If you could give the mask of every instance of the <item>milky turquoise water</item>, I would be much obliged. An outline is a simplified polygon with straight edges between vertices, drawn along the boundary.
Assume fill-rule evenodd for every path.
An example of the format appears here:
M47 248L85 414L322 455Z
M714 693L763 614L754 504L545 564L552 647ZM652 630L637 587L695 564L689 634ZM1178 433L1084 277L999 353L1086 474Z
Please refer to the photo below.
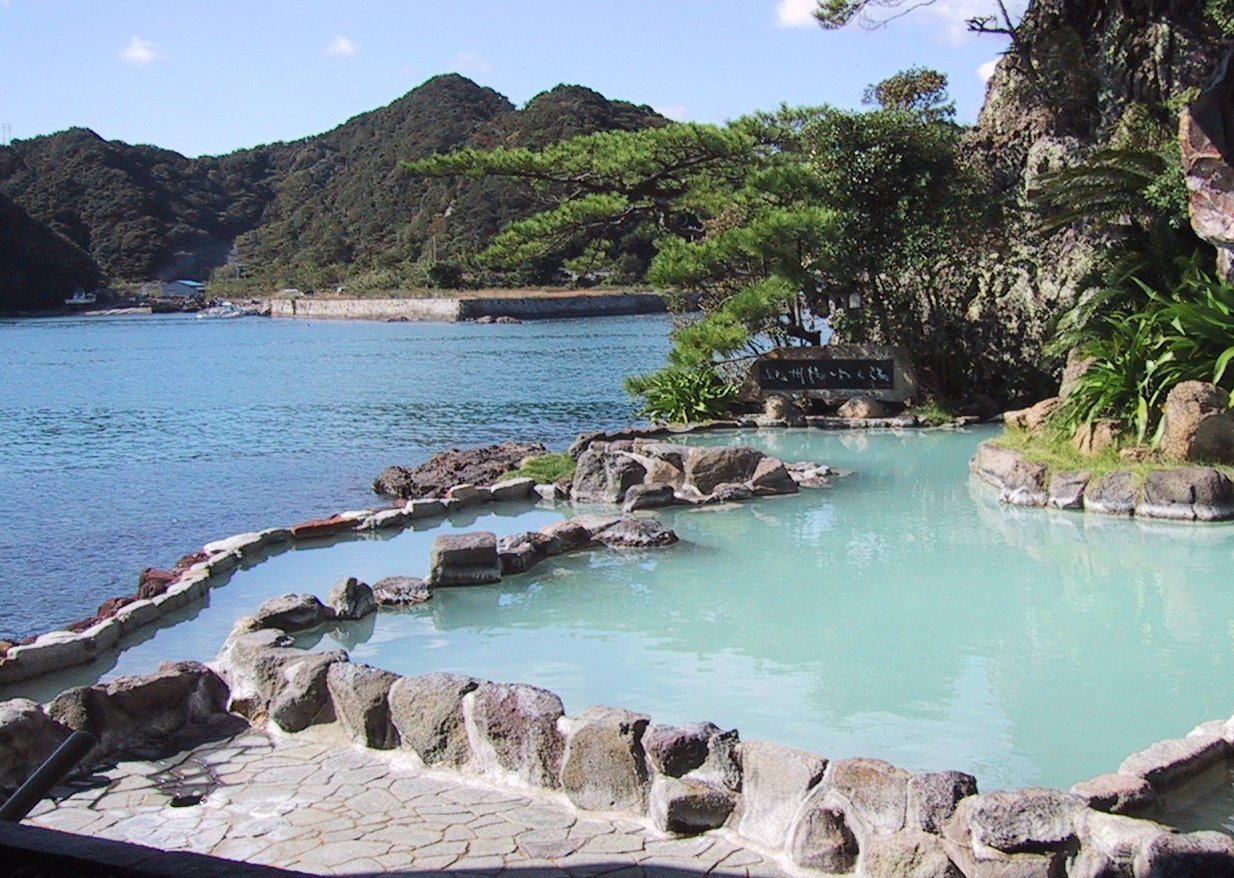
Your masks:
M407 673L443 670L540 685L559 693L572 713L598 702L645 711L657 722L710 721L833 757L874 755L913 769L961 769L976 773L983 789L1030 784L1062 786L1115 768L1128 753L1234 711L1234 527L1151 523L998 506L993 491L968 479L967 459L989 429L960 432L833 434L806 430L733 433L690 440L748 442L789 460L815 460L854 471L829 489L741 505L657 513L683 537L679 546L656 552L585 551L491 586L441 591L421 609L381 614L324 635L362 661ZM6 454L2 488L19 501L0 556L5 619L49 619L42 603L59 611L97 569L100 537L122 531L136 554L115 562L137 568L134 557L170 557L209 538L369 503L367 480L385 463L463 441L451 436L568 438L590 424L628 420L630 410L609 370L649 367L662 349L666 324L632 319L583 328L576 324L480 327L232 322L199 336L193 323L95 325L65 320L31 328L0 324L4 368L30 383L19 399L6 379L0 412ZM424 575L432 538L451 529L511 532L542 526L568 509L497 507L392 536L348 539L333 546L296 549L244 570L129 651L56 681L6 689L0 697L151 668L162 658L210 658L237 616L284 591L325 592L341 576ZM40 351L22 332L61 334L58 366L47 337Z

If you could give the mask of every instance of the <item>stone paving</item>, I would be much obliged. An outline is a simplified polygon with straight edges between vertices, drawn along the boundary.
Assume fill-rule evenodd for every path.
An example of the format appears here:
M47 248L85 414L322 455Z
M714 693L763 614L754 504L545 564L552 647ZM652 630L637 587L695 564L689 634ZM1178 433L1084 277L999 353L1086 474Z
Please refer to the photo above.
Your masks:
M332 739L329 732L317 731L274 739L254 731L206 744L167 759L125 762L60 788L30 815L30 823L64 831L137 843L170 851L189 851L320 874L447 871L490 875L516 869L518 875L652 875L686 871L699 874L779 877L794 874L788 865L749 848L725 829L689 839L668 836L629 816L580 813L561 798L500 787L462 774L425 769L403 754L368 751Z

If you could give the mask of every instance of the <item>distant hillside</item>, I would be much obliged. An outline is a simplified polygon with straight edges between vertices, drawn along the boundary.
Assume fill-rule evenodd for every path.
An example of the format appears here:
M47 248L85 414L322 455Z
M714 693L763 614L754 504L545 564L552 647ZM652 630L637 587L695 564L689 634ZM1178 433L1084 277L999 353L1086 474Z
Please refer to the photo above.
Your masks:
M0 194L0 228L5 231L0 237L0 304L8 310L36 309L61 302L77 288L92 289L99 283L99 272L92 259L81 249L30 217L27 211Z
M498 93L453 74L435 77L388 106L358 116L327 133L291 143L273 144L218 157L189 159L169 150L104 140L85 128L20 141L0 150L0 192L27 214L26 221L86 253L100 279L128 282L184 277L205 279L217 268L274 285L311 287L344 282L378 287L404 284L430 260L449 260L477 251L510 220L529 213L536 207L530 190L501 181L418 180L398 170L398 162L464 146L541 145L581 133L665 124L666 120L648 108L610 100L579 86L561 86L535 97L520 111ZM0 287L0 310L58 303L62 295L39 289L44 274L28 272Z

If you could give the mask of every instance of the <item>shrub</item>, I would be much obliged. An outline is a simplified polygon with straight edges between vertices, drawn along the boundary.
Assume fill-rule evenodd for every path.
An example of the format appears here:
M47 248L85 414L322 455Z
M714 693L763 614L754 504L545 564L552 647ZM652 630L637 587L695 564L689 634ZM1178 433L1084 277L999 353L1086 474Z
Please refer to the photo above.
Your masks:
M625 390L644 399L640 414L652 420L684 423L712 419L723 414L735 395L736 387L721 380L710 366L671 366L648 375L628 377L624 382Z

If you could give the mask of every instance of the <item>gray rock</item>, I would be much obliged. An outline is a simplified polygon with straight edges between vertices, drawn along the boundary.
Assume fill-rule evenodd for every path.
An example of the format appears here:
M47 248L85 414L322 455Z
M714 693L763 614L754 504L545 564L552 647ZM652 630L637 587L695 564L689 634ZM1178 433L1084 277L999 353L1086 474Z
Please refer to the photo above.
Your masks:
M906 823L908 827L934 834L940 834L946 821L952 816L958 803L964 798L977 794L977 781L972 775L954 771L917 774L910 778L907 785L907 800Z
M1152 787L1144 778L1128 774L1114 773L1101 775L1090 780L1073 785L1070 792L1079 796L1091 809L1118 814L1132 813L1146 808L1156 798Z
M716 486L711 495L711 500L718 503L741 502L754 497L754 490L744 484L725 483Z
M1023 506L1044 506L1048 500L1046 485L1049 470L1043 465L1030 462L1017 452L984 441L979 445L976 453L970 463L970 470L983 480L999 489L1001 502Z
M642 483L646 474L645 467L634 458L615 449L614 444L595 442L578 457L571 490L571 498L577 502L620 504L629 488Z
M525 572L550 555L560 541L539 532L525 532L499 538L497 545L499 558L505 575L511 575Z
M1234 484L1222 473L1215 469L1206 467L1186 467L1173 470L1152 472L1145 479L1143 501L1137 506L1135 514L1139 516L1180 520L1196 520L1209 521L1224 520L1234 517Z
M888 407L879 401L866 397L854 397L841 404L836 412L837 416L847 419L861 419L884 418L890 414Z
M395 576L382 578L372 588L373 597L378 606L408 606L422 603L430 599L431 593L429 586L424 580L412 577Z
M845 804L845 811L851 816L855 814L862 823L881 833L897 832L905 826L908 783L911 776L909 772L880 760L865 758L852 758L832 762L821 784L811 796L811 800L838 799Z
M748 482L754 494L761 496L792 494L799 491L799 483L788 467L775 457L764 457L756 466Z
M568 499L568 491L561 486L554 483L546 483L534 485L534 492L541 500L554 503L560 501Z
M1067 472L1054 474L1049 480L1048 493L1048 506L1059 509L1082 509L1084 493L1090 478L1088 473L1076 473Z
M71 733L72 729L49 717L38 703L28 699L17 698L0 702L0 798L6 797L19 787Z
M551 523L540 529L540 533L555 540L560 552L555 554L573 551L589 547L593 544L591 531L573 519L568 519Z
M758 466L765 458L764 454L752 448L741 446L706 446L687 448L684 459L686 481L703 494L710 494L717 485L725 483L744 483L753 477Z
M401 678L392 685L388 697L391 719L400 739L400 746L415 751L426 765L461 766L469 760L469 750L462 703L464 696L476 689L482 681L463 676L439 672L418 676Z
M470 739L478 746L473 752L478 770L490 773L510 772L526 784L547 789L558 789L564 741L556 723L565 714L560 698L549 691L522 684L486 683L464 697L464 708L468 721Z
M735 807L735 796L727 791L688 779L658 775L652 782L649 797L649 815L654 825L662 831L684 835L693 835L721 827L727 820Z
M673 485L669 484L634 485L627 490L622 508L624 512L630 512L642 509L660 508L671 505L675 502Z
M315 627L333 618L333 613L315 595L304 593L300 594L288 594L266 600L258 608L254 616L262 627L290 631L299 631Z
M452 486L446 492L445 498L447 502L454 501L460 508L482 505L493 500L490 488L465 483Z
M668 546L678 542L678 536L673 531L654 519L630 517L628 516L594 533L594 539L610 548L648 548Z
M598 533L622 521L625 516L618 514L586 514L573 517L571 521L585 529L589 533L593 544Z
M438 536L434 541L431 553L431 568L428 580L431 586L475 585L500 581L502 569L498 556L496 537L490 532L472 532L474 533Z
M535 486L534 479L523 477L516 477L509 479L502 480L490 486L491 500L499 502L506 502L526 500L531 496Z
M1085 510L1104 514L1126 516L1132 515L1137 504L1137 488L1134 475L1126 471L1114 472L1095 482L1090 481L1084 495Z
M869 878L965 878L960 870L946 855L942 841L935 835L917 830L911 829L888 835L875 835L862 845L861 867L863 875Z
M814 869L829 873L846 873L854 870L859 852L858 842L846 821L844 810L838 807L820 804L804 808L793 826L788 843L788 854L793 863L803 868Z
M1231 878L1234 874L1234 839L1224 833L1212 831L1182 834L1161 834L1150 840L1136 858L1134 875L1138 878L1213 878Z
M420 498L408 501L405 508L410 520L416 520L444 515L446 511L445 504L439 499Z
M395 673L364 665L348 663L331 664L327 674L327 686L338 722L351 739L365 747L384 750L392 749L398 746L398 735L391 720L388 696L392 686L400 677Z
M1159 836L1174 832L1154 822L1089 810L1083 813L1081 823L1081 848L1078 854L1068 865L1068 878L1108 878L1134 875L1135 860L1150 843Z
M797 810L822 778L828 762L821 757L795 749L760 741L749 741L741 743L739 750L743 773L743 792L735 825L739 834L772 849L782 848L789 836Z
M592 705L570 720L561 770L561 789L575 806L588 810L621 811L642 814L646 809L648 778L641 739L649 723L649 717L616 708Z
M709 754L709 741L722 730L711 723L706 722L680 726L664 725L651 725L642 739L650 765L657 773L675 778L679 778L703 765Z
M199 662L163 662L154 674L121 676L105 683L65 690L46 708L49 718L71 729L89 732L99 738L93 756L129 753L150 748L161 750L170 744L171 737L187 727L203 725L227 715L228 687L214 671Z
M327 684L328 671L333 664L348 662L347 654L341 651L304 653L300 660L287 662L280 670L283 683L271 697L267 709L269 719L285 731L293 733L301 731L310 726L334 721L335 715Z
M1132 775L1144 778L1159 792L1163 791L1203 772L1227 758L1230 752L1230 745L1218 734L1203 734L1177 739L1169 739L1155 743L1144 750L1128 756L1118 768L1119 774Z
M1004 423L1009 427L1031 433L1035 433L1041 430L1051 415L1058 409L1062 402L1060 397L1052 397L1041 401L1026 409L1009 411L1005 412L1003 416Z
M958 805L953 820L966 819L974 844L1009 854L1024 853L1037 854L1065 850L1077 842L1077 820L1085 808L1083 800L1077 796L1049 789L1026 788L1017 790L1000 791L969 797Z
M343 620L358 620L376 611L377 605L372 588L354 577L348 577L335 584L328 594L326 604L332 611L336 619Z
M1178 384L1170 391L1163 406L1161 439L1159 445L1163 456L1174 460L1225 463L1234 462L1234 415L1228 408L1229 400L1227 392L1214 384L1187 380Z

